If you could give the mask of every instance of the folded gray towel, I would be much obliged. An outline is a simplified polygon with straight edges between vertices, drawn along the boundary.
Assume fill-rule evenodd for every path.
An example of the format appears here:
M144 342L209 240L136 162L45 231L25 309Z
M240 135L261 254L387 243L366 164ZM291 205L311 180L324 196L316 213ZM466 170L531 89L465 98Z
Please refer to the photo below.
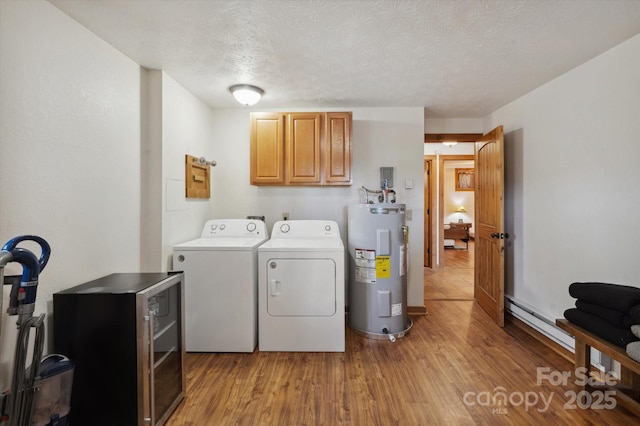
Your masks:
M630 357L637 362L640 362L640 341L630 342L626 347L626 351L629 357Z
M631 331L635 336L640 337L640 324L636 324L631 326Z

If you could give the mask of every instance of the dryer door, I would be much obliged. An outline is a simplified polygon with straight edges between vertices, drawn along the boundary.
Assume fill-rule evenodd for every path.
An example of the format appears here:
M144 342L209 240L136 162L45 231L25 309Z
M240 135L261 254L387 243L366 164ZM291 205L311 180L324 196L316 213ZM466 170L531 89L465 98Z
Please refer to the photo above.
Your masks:
M270 316L333 316L336 312L336 265L334 260L318 258L296 259L277 258L268 260L267 267L267 311Z

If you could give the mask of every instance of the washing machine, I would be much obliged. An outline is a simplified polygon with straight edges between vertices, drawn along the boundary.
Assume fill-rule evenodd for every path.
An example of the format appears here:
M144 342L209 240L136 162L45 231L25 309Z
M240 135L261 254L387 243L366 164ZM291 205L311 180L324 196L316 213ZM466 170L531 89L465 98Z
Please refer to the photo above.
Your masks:
M176 245L173 249L173 269L184 271L185 281L185 349L191 352L253 352L257 344L257 277L258 247L268 240L268 231L265 223L259 220L239 219L217 219L206 222L200 238Z
M328 352L345 352L345 253L338 226L335 221L315 220L277 221L272 230L271 239L258 248L258 275L259 351Z

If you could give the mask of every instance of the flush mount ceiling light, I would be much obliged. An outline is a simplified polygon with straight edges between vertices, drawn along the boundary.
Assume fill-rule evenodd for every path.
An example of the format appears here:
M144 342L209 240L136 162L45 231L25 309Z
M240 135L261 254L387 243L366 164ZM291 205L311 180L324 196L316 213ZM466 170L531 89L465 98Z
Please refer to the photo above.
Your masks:
M443 141L442 144L448 146L450 148L458 143L456 142L458 141Z
M234 85L228 88L233 95L238 102L246 106L250 106L256 104L261 98L264 93L264 90L258 87L251 85L243 84Z

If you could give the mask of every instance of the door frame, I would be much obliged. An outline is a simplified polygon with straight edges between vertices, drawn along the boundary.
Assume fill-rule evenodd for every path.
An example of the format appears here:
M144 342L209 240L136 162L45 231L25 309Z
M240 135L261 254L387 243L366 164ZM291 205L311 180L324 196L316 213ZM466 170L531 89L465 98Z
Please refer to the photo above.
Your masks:
M434 207L432 198L435 193L435 185L436 179L432 179L436 156L432 155L424 155L424 212L425 212L423 221L424 223L424 259L423 266L433 268L436 263L436 251L432 249L435 247L433 240L435 221Z
M425 166L424 181L425 188L424 207L425 214L424 223L425 227L424 232L424 245L425 267L430 267L434 269L440 269L444 267L444 209L442 208L444 200L444 161L474 161L475 165L475 156L468 154L460 154L458 155L424 155L424 163L430 162L430 176L427 175ZM435 169L437 172L437 179L433 179ZM432 230L438 229L437 233ZM434 169L434 165L438 166Z
M434 214L437 210L437 206L442 206L443 198L443 157L448 157L445 159L466 159L462 157L471 157L475 165L475 155L468 154L460 155L430 155L424 155L424 161L431 161L431 177L424 173L425 194L424 201L424 208L425 216L424 223L425 227L424 234L424 239L425 267L427 264L427 252L430 256L430 267L434 269L439 269L443 267L444 221L443 209L440 209L439 215ZM424 138L424 143L442 143L443 141L454 140L460 143L474 143L483 136L483 133L425 133ZM434 180L434 165L437 165L438 178ZM427 185L429 185L430 196L427 199ZM436 194L436 181L439 181L438 191ZM430 221L427 218L427 212L429 212ZM438 233L432 231L438 227ZM436 250L432 249L435 247L439 248Z

